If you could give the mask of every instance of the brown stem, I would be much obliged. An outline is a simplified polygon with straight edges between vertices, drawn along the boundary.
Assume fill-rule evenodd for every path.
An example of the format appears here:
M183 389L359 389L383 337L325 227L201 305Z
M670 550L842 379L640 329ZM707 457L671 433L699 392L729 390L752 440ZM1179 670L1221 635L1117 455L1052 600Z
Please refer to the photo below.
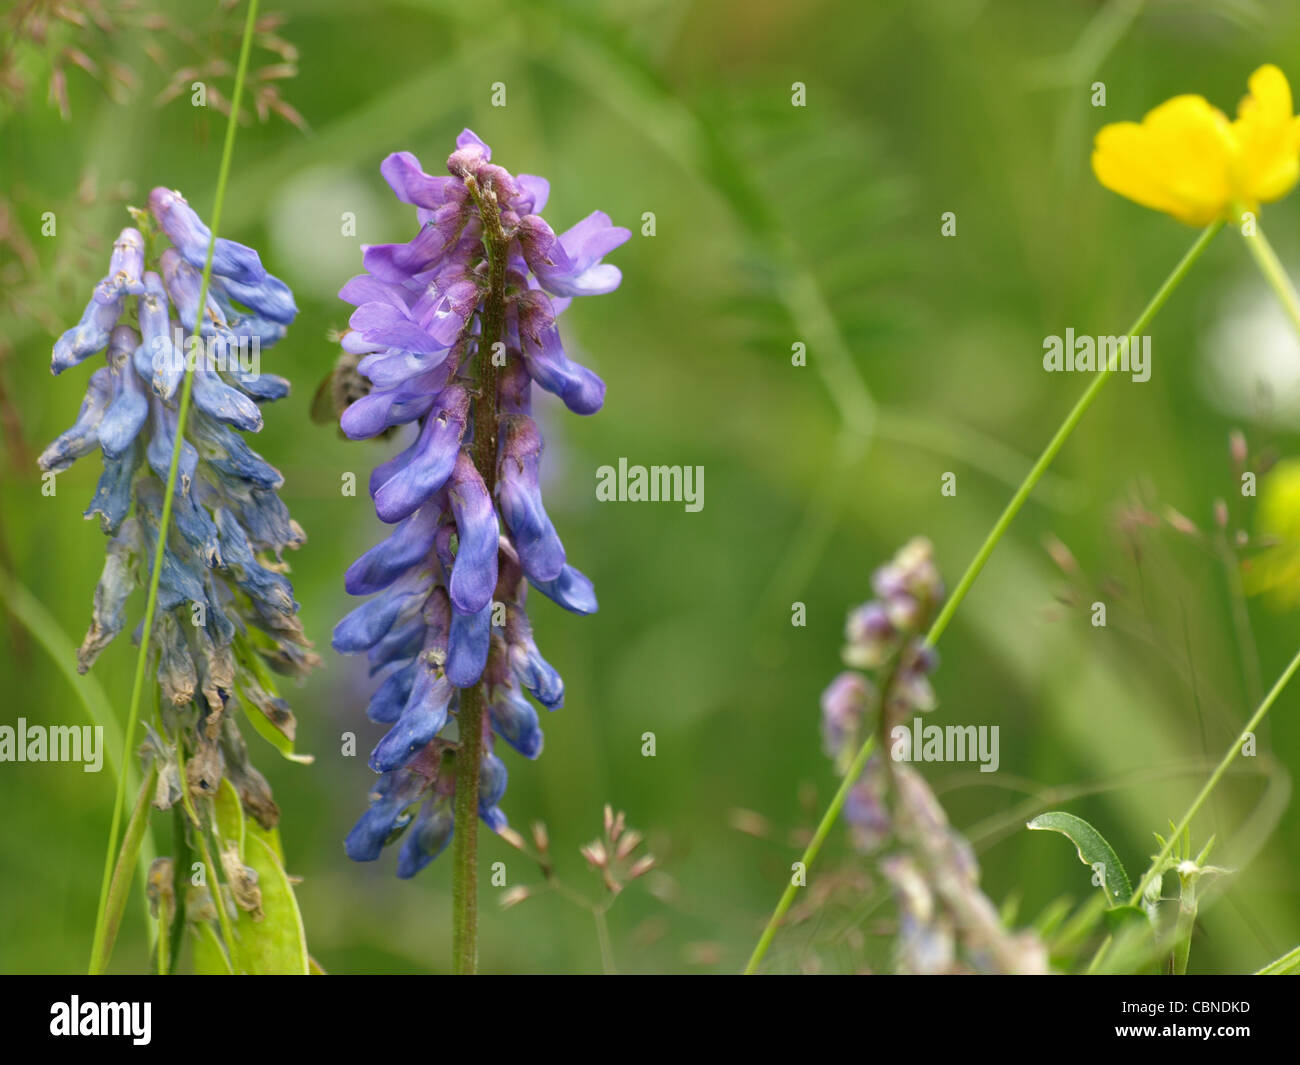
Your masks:
M479 683L461 691L458 715L459 745L456 758L455 829L453 840L453 972L472 975L477 969L477 845L479 781L483 742L484 685ZM490 184L481 186L472 175L464 179L483 221L489 285L480 316L478 387L473 406L474 437L472 459L491 496L495 494L498 429L497 395L500 368L494 359L494 347L503 340L505 329L506 277L509 237L502 228L495 191Z

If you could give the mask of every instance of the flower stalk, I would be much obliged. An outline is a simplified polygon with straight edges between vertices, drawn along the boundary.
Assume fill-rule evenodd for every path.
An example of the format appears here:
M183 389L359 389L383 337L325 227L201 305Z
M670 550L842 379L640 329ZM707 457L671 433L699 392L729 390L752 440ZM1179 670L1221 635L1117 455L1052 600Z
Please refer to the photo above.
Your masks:
M471 975L477 972L477 843L482 724L485 700L483 683L478 683L461 694L459 725L460 756L456 760L455 816L460 829L453 835L453 971L459 975ZM484 188L472 176L465 182L484 224L484 246L487 254L489 286L483 305L477 391L473 405L475 433L472 451L474 464L490 496L495 495L498 437L498 366L494 355L505 329L506 276L510 237L503 230L496 194L491 186Z

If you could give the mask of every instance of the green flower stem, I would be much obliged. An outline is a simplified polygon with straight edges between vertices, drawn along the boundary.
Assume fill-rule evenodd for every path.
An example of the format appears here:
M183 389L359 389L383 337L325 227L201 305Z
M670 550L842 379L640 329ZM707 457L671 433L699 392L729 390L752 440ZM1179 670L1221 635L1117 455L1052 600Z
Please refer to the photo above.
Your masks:
M1072 409L1015 493L965 572L928 632L926 642L932 646L937 643L999 542L1025 502L1114 371L1109 366L1096 376ZM1219 220L1203 230L1125 334L1121 353L1126 352L1130 337L1142 334L1225 223ZM818 826L802 858L805 875L810 868L875 746L873 735L863 744ZM756 972L797 892L794 883L787 886L767 924L744 971L748 975Z
M937 642L981 572L1002 537L1035 487L1114 372L1109 366L1100 372L1074 406L1008 504L960 580L935 621L927 637L927 642L932 645ZM1219 220L1204 229L1126 333L1120 355L1126 353L1130 337L1142 334L1224 224Z
M1300 651L1298 651L1212 773L1168 838L1166 842L1137 886L1129 901L1129 905L1137 905L1156 875L1157 870L1162 869L1174 846L1236 758L1249 735L1255 731L1289 682L1300 667Z
M122 750L122 764L130 758L148 664L152 629L177 477L193 383L193 374L186 373L179 403L178 421L154 556ZM221 218L258 7L258 0L249 0L226 134L219 169L210 229L211 235L198 298L198 315L203 315L210 284L214 251ZM120 776L110 830L91 956L90 974L99 974L109 958L105 949L107 930L106 917L113 866L125 804L125 774Z
M876 738L873 733L864 743L847 771L802 856L801 861L805 875L820 852L821 848L838 818L850 792L860 776L875 747ZM743 972L744 976L755 974L769 948L780 925L796 896L798 888L792 877L767 923Z
M1267 238L1260 227L1256 217L1250 233L1242 232L1243 240L1263 275L1277 296L1284 310L1299 335L1300 333L1300 297Z
M479 783L485 694L483 682L461 691L458 713L459 744L455 758L456 778L454 802L453 867L453 973L469 976L477 971L478 865L477 851ZM483 243L487 253L489 289L484 301L478 346L479 376L473 406L474 436L472 458L491 499L495 494L498 429L497 401L499 371L493 348L504 338L506 282L509 237L503 230L494 188L481 186L471 176L465 180L484 224Z
M91 972L104 972L119 930L133 876L133 867L137 862L149 822L149 803L153 793L158 769L154 764L143 781L125 831L122 845L112 872L110 887L104 913L104 935L98 941L99 953L91 959Z

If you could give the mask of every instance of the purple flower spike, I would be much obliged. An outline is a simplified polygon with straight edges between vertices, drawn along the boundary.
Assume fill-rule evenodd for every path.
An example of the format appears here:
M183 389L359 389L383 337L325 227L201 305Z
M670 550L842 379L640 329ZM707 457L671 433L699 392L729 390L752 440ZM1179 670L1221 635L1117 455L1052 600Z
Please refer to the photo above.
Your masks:
M421 813L400 849L398 875L412 877L436 857L453 834L453 766L468 726L459 691L484 686L479 817L496 832L508 824L499 804L506 788L506 767L493 751L498 739L530 759L543 750L538 705L554 710L564 705L565 682L538 650L525 609L528 582L572 613L593 614L598 607L592 583L567 561L565 549L543 503L541 485L542 436L532 418L534 385L558 396L575 414L592 414L603 406L606 385L597 375L567 357L555 319L574 297L613 291L622 275L602 257L631 236L598 211L558 237L541 216L551 190L545 178L512 174L493 161L489 146L466 129L447 160L448 177L428 175L408 151L389 154L379 168L398 200L415 207L419 229L409 241L363 247L364 273L346 282L339 297L354 308L341 343L370 389L342 413L341 428L352 439L369 438L411 421L419 431L370 474L369 487L378 517L398 528L349 567L344 582L349 594L376 596L343 619L335 630L334 646L343 653L366 653L371 673L381 677L366 714L391 728L372 755L372 768L384 774L379 792L348 840L348 853L369 861L404 827L418 800ZM440 735L454 714L458 739ZM221 306L232 321L239 311L227 301Z

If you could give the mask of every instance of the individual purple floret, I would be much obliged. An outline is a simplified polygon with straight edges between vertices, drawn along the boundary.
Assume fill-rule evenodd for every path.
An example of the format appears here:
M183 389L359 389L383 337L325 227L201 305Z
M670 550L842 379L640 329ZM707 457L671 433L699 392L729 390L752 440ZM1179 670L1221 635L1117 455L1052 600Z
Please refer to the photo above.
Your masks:
M299 677L318 662L302 629L281 553L306 539L277 494L282 475L248 447L239 432L260 430L262 404L287 394L288 381L260 371L260 350L277 341L297 312L288 286L265 271L255 250L225 239L215 241L211 291L200 314L199 299L211 232L178 192L158 187L150 194L148 211L132 210L138 226L124 229L115 242L107 276L98 283L79 322L55 341L51 370L57 375L102 351L106 364L92 372L77 421L46 448L38 463L47 473L59 473L96 449L103 454L103 471L85 517L97 516L109 540L108 556L95 596L92 624L77 656L83 673L128 623L125 604L132 590L149 584L178 426L182 381L191 372L193 382L159 581L158 609L151 646L175 744L184 732L188 758L206 790L228 775L249 812L269 828L278 816L268 785L249 762L232 713L236 697L291 741L295 726L292 712L269 688L267 669ZM149 744L153 757L174 764L177 754L154 736ZM159 804L170 805L180 793L159 787Z
M494 735L528 758L539 756L544 740L530 696L549 711L563 705L564 682L539 652L525 611L529 584L572 613L593 614L597 606L591 582L572 565L543 504L539 479L544 440L531 415L533 385L558 397L573 413L593 414L603 405L605 384L595 373L567 357L555 319L574 296L612 292L622 275L602 258L631 237L598 211L558 236L540 216L550 190L544 178L511 174L491 161L491 150L467 129L447 162L449 176L430 176L407 151L388 156L379 168L399 201L416 207L420 230L408 243L364 247L365 273L346 282L339 296L354 307L342 344L372 388L342 413L340 427L352 439L367 439L410 424L409 446L374 470L369 487L378 518L396 528L349 568L344 584L351 595L375 595L337 624L333 643L341 653L365 653L380 682L368 708L368 717L392 728L371 754L371 767L384 774L366 813L348 838L347 853L356 860L375 860L384 845L410 824L399 860L399 876L411 876L435 857L451 839L456 743L441 734L459 712L461 690L485 685L479 814L494 831L507 823L498 805L506 786L506 767L493 752ZM493 352L481 341L491 291L488 230L508 241L501 343L491 367L497 390L493 425L475 425L475 400ZM497 439L495 468L488 479L474 461L474 445L481 432ZM495 206L482 215L483 196Z

